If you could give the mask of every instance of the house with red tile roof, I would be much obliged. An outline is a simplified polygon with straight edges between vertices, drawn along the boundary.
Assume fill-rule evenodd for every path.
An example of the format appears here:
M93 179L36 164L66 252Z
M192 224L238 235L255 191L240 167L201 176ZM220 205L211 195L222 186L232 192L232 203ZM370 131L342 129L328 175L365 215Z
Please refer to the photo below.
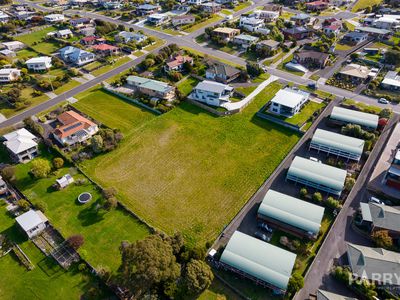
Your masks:
M329 7L329 3L325 1L317 0L312 2L306 3L306 7L308 11L321 11L327 9Z
M86 141L98 132L98 125L74 111L70 110L60 114L57 118L58 124L57 128L53 131L53 135L56 140L63 145L72 145Z
M92 48L95 53L99 54L100 56L104 56L117 55L119 52L119 48L115 46L107 44L103 43L105 44L93 45Z
M192 66L193 62L193 58L189 56L179 54L174 56L173 56L167 61L165 67L164 65L164 69L166 72L177 71L182 71L183 67L186 62L190 63Z

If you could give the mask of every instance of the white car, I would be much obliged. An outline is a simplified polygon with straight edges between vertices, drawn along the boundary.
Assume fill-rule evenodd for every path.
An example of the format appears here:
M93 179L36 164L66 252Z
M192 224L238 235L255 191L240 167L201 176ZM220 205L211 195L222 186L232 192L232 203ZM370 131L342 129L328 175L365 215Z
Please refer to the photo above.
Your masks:
M369 202L375 203L378 204L384 205L384 202L381 200L375 197L372 197L371 195Z
M378 101L378 103L387 104L389 104L389 101L388 100L384 98L380 98Z

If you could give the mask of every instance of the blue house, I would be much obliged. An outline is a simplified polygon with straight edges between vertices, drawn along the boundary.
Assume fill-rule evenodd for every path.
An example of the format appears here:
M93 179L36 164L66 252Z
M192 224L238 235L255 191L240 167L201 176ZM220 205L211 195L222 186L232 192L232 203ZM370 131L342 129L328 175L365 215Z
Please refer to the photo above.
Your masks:
M74 64L78 66L81 66L91 62L95 60L96 58L95 54L92 53L75 47L69 46L62 48L59 52L61 57L65 62Z

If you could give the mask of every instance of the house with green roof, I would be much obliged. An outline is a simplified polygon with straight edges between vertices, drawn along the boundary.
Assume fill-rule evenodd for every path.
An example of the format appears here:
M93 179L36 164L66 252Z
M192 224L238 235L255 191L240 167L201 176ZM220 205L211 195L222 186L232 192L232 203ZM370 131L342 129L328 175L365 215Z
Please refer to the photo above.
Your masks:
M346 170L341 169L325 164L301 157L296 156L293 160L291 165L288 170L286 179L306 186L338 196L340 196L343 190L347 174Z
M296 254L293 253L240 232L235 231L225 248L219 262L222 269L228 270L253 281L262 286L272 289L275 294L285 294L296 259Z
M366 113L354 110L344 108L340 107L334 107L332 111L330 116L330 120L335 123L341 124L346 124L350 123L359 125L367 129L376 129L378 126L379 116L374 114Z
M262 202L259 207L257 214L257 218L281 230L302 238L316 239L319 233L324 212L324 207L307 202L273 190L268 190Z
M159 81L137 76L128 76L127 80L127 84L134 88L138 92L142 94L146 95L150 97L154 97L165 100L170 101L174 100L176 96L175 91L175 87L172 86L164 82Z
M317 129L314 134L311 141L309 146L309 150L313 149L318 151L318 153L321 151L327 153L327 155L334 155L338 157L342 157L348 160L352 160L359 161L362 155L364 147L365 142L364 140L355 138L325 130Z

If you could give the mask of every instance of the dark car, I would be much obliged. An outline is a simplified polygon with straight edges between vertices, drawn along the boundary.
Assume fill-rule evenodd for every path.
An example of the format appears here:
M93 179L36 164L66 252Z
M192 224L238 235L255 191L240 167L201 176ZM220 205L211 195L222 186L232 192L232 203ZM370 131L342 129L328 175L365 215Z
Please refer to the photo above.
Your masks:
M265 234L261 232L257 231L258 232L255 232L254 236L257 238L266 242L269 242L271 238Z
M272 233L273 232L272 228L270 228L267 224L263 222L260 222L257 224L258 228L259 228L268 232L268 233Z

